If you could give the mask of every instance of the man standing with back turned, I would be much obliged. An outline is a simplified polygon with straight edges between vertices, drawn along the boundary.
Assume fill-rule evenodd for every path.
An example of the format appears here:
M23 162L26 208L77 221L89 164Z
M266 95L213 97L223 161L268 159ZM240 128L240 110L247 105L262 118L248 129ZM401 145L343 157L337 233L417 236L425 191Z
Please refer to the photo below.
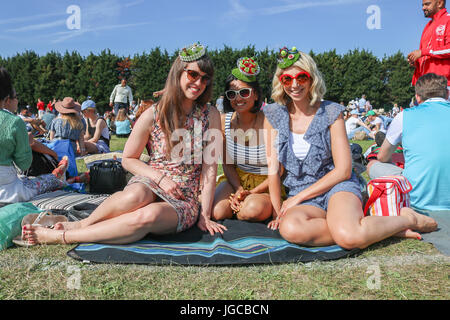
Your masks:
M411 52L408 56L408 60L411 65L416 67L412 82L413 87L422 75L429 73L433 73L447 77L448 85L450 87L450 16L445 8L446 0L422 0L422 9L426 18L432 18L425 27L423 31L420 43L420 49Z

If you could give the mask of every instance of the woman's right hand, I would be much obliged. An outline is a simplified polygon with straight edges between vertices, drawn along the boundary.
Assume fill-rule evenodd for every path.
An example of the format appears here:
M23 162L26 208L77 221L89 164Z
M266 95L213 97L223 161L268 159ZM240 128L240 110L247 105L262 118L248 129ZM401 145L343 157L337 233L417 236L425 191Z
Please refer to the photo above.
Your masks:
M242 187L239 187L235 194L231 194L229 200L231 209L235 212L239 212L241 208L241 204L250 193L250 191L246 190Z
M171 196L176 199L183 200L185 200L185 198L182 191L178 185L177 183L176 183L171 179L166 176L165 175L159 183L159 187L164 191Z

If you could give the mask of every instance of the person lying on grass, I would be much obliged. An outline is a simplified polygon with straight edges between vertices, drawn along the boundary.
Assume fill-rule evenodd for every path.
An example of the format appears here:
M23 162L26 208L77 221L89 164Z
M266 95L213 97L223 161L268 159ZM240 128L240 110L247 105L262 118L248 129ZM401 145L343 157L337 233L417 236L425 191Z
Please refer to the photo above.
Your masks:
M274 210L273 221L268 225L273 229L279 228L281 236L288 241L307 246L325 246L336 244L346 249L363 248L392 236L420 238L419 232L431 232L437 228L436 221L409 208L403 208L399 216L390 217L364 216L361 193L357 177L352 171L352 159L342 114L344 107L336 103L322 100L326 90L325 84L314 60L308 54L298 51L295 47L291 49L284 48L280 50L277 70L273 79L272 97L275 103L264 108L266 118L264 126L267 133L266 141L269 173L269 191ZM287 173L283 183L289 191L287 200L281 203L281 186L278 174L280 163Z
M197 224L200 229L211 234L224 232L227 227L210 220L213 201L219 152L212 155L206 153L208 149L221 150L220 115L216 108L206 106L212 95L212 82L214 71L212 62L201 45L197 44L181 51L170 70L161 100L143 113L137 122L124 148L122 163L125 169L134 175L124 190L113 194L107 199L87 218L78 222L61 223L56 225L54 230L25 224L22 237L31 244L46 243L70 243L91 242L117 244L131 243L143 238L148 234L167 234L181 232ZM182 142L190 153L179 155L179 144L175 144L176 132L183 133ZM151 148L150 159L147 164L139 160L144 148L148 143ZM219 139L207 137L203 139L204 135L214 134L214 130L218 132ZM200 184L204 188L200 196Z

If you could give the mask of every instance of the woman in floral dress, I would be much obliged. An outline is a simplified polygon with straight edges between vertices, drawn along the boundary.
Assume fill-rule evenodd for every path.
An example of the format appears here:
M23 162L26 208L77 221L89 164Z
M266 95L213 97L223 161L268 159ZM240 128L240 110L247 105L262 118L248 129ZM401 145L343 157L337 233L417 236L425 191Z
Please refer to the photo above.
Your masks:
M218 232L222 233L226 228L210 219L213 201L218 159L221 148L220 115L216 108L207 107L212 91L213 66L202 45L196 44L182 50L170 70L161 100L143 113L134 128L125 146L122 161L124 168L134 175L124 190L114 194L106 200L87 218L81 221L56 224L54 230L36 226L26 225L22 237L31 244L42 243L68 243L91 242L121 244L134 242L143 238L148 234L169 234L183 231L197 224L200 229L213 235ZM138 159L146 146L151 150L149 163L144 163Z

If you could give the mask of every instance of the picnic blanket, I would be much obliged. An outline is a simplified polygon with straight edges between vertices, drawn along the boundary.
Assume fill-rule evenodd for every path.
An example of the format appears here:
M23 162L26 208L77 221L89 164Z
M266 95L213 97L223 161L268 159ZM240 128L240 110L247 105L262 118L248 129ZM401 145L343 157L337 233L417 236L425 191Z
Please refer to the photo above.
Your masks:
M425 233L421 234L424 241L431 243L435 246L435 248L445 255L450 256L450 210L446 211L419 211L419 212L429 216L436 220L438 224L438 230L430 233Z
M62 190L58 190L56 191L42 194L37 196L28 201L37 207L43 209L53 209L68 210L77 209L83 210L87 209L91 211L105 200L105 199L111 195L103 195L85 194L74 192L70 192Z
M292 244L282 239L278 231L273 231L267 228L266 224L260 223L254 223L236 220L225 220L221 222L229 229L223 235L217 234L212 236L208 233L203 232L195 226L188 230L178 234L163 236L149 235L145 238L135 243L124 245L112 245L88 243L80 244L68 252L68 256L78 260L100 263L138 264L161 265L234 265L287 263L308 262L318 260L332 260L351 256L359 252L359 249L345 250L337 245L325 247L318 247L310 248Z

